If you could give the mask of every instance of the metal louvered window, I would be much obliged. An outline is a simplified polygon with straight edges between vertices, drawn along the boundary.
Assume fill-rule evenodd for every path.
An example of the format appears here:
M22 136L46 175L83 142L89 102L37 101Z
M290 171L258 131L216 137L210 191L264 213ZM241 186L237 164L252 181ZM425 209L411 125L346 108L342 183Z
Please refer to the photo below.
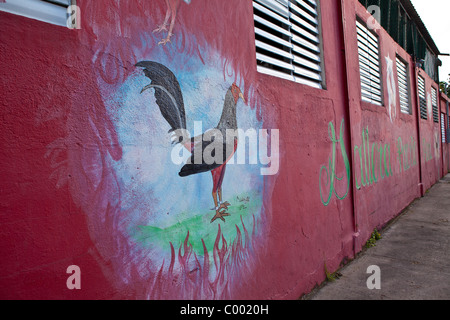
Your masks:
M439 113L438 102L438 98L437 89L436 89L432 87L432 104L433 116L433 120L435 123L439 123Z
M441 131L442 143L446 143L446 131L445 118L445 114L443 113L441 113Z
M419 99L420 111L420 115L421 119L427 120L428 119L427 108L426 91L425 86L425 80L422 76L418 76L418 83Z
M70 6L75 5L75 0L4 0L4 2L0 2L0 11L3 11L22 16L61 26L75 28L72 22L69 18L68 9Z
M407 114L411 114L410 105L409 79L408 74L408 68L407 64L397 57L396 60L397 67L398 83L400 100L400 104L401 112Z
M323 88L323 80L320 35L318 0L253 0L255 31L255 37L257 68L259 72L318 88Z
M380 65L378 39L368 28L358 21L356 23L359 60L362 100L373 104L382 105L383 103Z

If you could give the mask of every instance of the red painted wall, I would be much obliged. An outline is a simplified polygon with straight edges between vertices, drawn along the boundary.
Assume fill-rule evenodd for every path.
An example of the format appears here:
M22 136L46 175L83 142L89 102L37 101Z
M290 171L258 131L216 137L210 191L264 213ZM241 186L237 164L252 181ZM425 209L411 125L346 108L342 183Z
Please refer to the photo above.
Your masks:
M0 38L1 74L1 170L1 226L2 242L0 246L1 266L4 272L1 278L1 297L17 299L41 299L115 298L118 293L104 276L101 259L89 236L85 215L76 204L69 189L76 187L81 195L89 190L71 185L71 173L63 169L70 151L90 142L83 139L88 129L83 121L89 113L102 117L101 106L91 64L92 53L88 46L81 43L75 31L29 19L0 12L1 28ZM84 266L83 282L96 284L79 291L70 291L66 289L67 267L74 264ZM76 118L68 119L69 111L76 105ZM103 138L108 126L107 119L100 119L104 126ZM119 156L121 150L111 150L112 155ZM125 291L118 296L127 296ZM49 152L54 147L55 152Z
M429 113L427 120L421 119L419 125L421 137L422 170L422 175L423 187L426 192L432 185L441 178L442 172L442 161L441 144L440 123L435 123ZM439 87L422 69L417 70L417 74L422 76L425 80L426 92L431 94L431 88L439 89Z
M404 115L399 113L393 125L385 108L361 103L355 21L356 15L366 21L370 16L357 1L322 1L321 12L326 89L320 90L261 74L256 71L252 9L251 3L242 1L194 1L189 5L181 4L175 29L176 36L186 41L176 42L179 47L159 47L151 31L165 15L164 1L79 1L82 14L81 30L72 30L1 12L0 56L1 90L1 227L2 241L0 245L1 266L0 297L6 299L133 299L163 298L295 299L308 292L325 279L325 266L331 273L361 249L375 227L382 227L419 195L421 176L425 190L438 180L442 171L441 158L419 162L419 138L433 139L436 125L419 121L421 130L417 130L418 103L415 94L410 95L414 114ZM189 296L198 280L191 279L165 284L168 261L158 273L143 276L137 261L123 247L125 240L116 235L116 222L108 223L108 217L121 213L121 188L113 167L124 158L123 145L115 125L116 115L111 113L104 98L105 90L113 92L137 71L134 66L138 61L166 53L168 64L175 67L193 57L203 57L208 65L208 50L214 50L225 60L224 75L227 66L242 76L241 82L255 91L243 93L251 105L255 106L264 128L280 129L280 170L276 176L265 178L265 185L273 191L264 198L263 205L267 217L263 225L265 231L261 236L264 246L251 262L251 277L242 271L227 274L230 285L224 294ZM360 157L353 150L364 147L363 132L367 128L370 146L390 151L386 158L389 176L375 169L372 177L379 178L361 187ZM417 73L412 60L383 30L379 32L383 76L386 69L385 55L399 55L409 63L411 78ZM68 290L66 268L78 264L82 273L82 290ZM417 147L412 143L408 170L398 155L399 137L404 141L417 141ZM126 276L116 270L119 263L131 266ZM161 287L148 286L149 282L162 282ZM386 89L384 100L388 101Z
M347 72L351 85L349 85L350 114L352 142L351 150L358 150L353 152L354 175L359 182L354 185L355 201L355 213L360 234L357 240L357 248L360 249L372 232L375 227L380 227L396 215L413 200L420 195L418 185L419 179L418 160L418 153L417 148L413 148L409 156L410 168L406 169L400 161L397 150L400 138L403 143L412 144L418 140L416 131L417 117L417 110L413 107L412 115L400 114L399 99L398 93L396 106L397 110L395 120L391 123L388 111L389 100L386 80L387 64L386 56L394 62L394 74L396 78L395 58L397 54L408 63L411 75L414 70L412 60L401 47L397 45L382 28L375 29L379 42L381 74L383 79L384 96L383 106L374 105L361 101L357 40L356 39L356 16L367 24L370 15L358 1L344 1L345 16L346 50L348 68ZM363 130L369 131L369 148L374 150L374 166L369 165L364 155L361 170L361 159L358 148L362 149L364 154L364 142L367 138L367 134L363 136ZM411 105L416 107L417 103L416 97L411 93ZM366 186L362 186L361 173L366 177ZM374 168L372 179L369 173ZM368 178L365 173L368 168Z
M447 143L442 143L442 154L443 170L442 175L444 176L448 173L450 172L450 151L449 144ZM444 124L446 131L450 130L448 129L447 104L448 103L450 99L447 97L442 93L440 95L440 112L445 115Z

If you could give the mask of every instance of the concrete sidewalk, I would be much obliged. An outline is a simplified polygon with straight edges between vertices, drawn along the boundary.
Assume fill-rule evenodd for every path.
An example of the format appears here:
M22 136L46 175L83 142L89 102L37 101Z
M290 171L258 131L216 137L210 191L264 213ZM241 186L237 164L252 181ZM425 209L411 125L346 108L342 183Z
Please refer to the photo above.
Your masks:
M382 232L382 239L377 242L376 246L367 250L338 272L343 275L334 282L330 282L310 294L306 299L317 300L450 300L450 175L447 176L430 189L424 197L414 202L401 216ZM367 268L372 265L377 265L381 271L381 289L368 290L366 283L371 274L367 274Z

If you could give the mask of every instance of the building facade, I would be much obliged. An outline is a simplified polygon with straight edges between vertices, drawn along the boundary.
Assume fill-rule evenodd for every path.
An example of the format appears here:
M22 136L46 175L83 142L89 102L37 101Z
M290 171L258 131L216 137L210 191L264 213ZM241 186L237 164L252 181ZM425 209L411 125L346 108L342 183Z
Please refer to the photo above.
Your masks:
M256 0L252 1L230 0L170 0L24 1L4 0L0 2L1 119L2 123L1 216L2 298L41 299L296 299L307 293L361 251L375 228L380 229L449 172L448 121L448 98L439 92L438 78L439 52L409 1L389 1L389 16L385 16L387 2L347 0ZM233 160L228 156L226 166L186 165L196 141L171 144L171 134L182 128L196 137L213 128L241 129ZM70 286L72 270L81 273L81 290ZM366 10L375 4L380 16Z

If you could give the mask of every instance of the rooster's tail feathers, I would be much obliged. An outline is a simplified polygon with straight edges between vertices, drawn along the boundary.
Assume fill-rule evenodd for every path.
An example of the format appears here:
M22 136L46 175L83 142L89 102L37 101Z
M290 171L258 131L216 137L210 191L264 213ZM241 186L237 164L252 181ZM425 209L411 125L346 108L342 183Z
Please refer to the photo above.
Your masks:
M142 89L141 93L151 88L155 89L155 96L157 105L158 105L162 115L171 127L169 133L179 130L186 130L186 120L184 104L180 86L178 81L173 73L165 66L156 62L148 61L143 61L136 64L137 67L142 67L146 76L151 80L151 84Z

